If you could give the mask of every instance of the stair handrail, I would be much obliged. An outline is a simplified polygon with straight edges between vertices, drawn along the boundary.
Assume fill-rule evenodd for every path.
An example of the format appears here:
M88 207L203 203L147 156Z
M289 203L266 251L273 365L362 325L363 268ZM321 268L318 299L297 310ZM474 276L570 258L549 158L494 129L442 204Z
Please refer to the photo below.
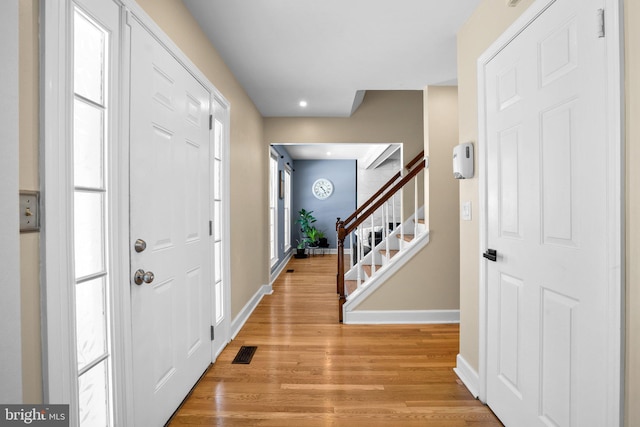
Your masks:
M337 286L337 292L339 296L339 321L343 323L343 306L346 301L344 278L345 273L344 268L344 241L347 235L351 233L363 222L392 197L397 193L426 167L426 161L423 157L422 161L418 160L412 164L413 168L398 182L393 187L387 191L375 202L365 210L363 215L359 215L354 221L347 225L338 218L336 223L337 239L338 261Z
M370 216L394 195L399 191L419 173L426 167L426 161L423 159L420 163L407 174L378 200L364 211L365 212L349 224L345 226L345 222L341 221L337 222L343 226L338 228L338 239L344 239L349 234L368 217ZM340 230L343 230L343 235L340 234Z
M398 171L395 175L390 178L384 185L365 202L359 207L348 217L344 220L344 224L348 224L377 199L395 182L402 176L402 171ZM409 171L411 171L412 167L416 164L422 159L424 159L424 149L416 156L410 161L409 161L405 167ZM340 218L336 221L339 222Z

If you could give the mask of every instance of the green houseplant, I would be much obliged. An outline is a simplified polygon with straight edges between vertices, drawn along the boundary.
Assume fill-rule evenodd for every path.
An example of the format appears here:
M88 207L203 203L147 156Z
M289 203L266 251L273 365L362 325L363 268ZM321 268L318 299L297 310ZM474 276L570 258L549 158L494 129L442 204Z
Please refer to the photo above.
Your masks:
M298 213L298 218L295 223L300 224L300 239L297 240L297 251L296 258L302 258L306 257L305 250L307 246L317 246L317 242L320 237L319 233L323 234L322 232L316 229L313 225L317 220L313 215L313 211L308 211L305 209L301 209Z
M307 256L305 252L306 246L308 241L305 237L301 239L297 240L296 250L296 254L293 256L296 258L306 258Z
M306 211L305 209L301 209L298 213L299 214L298 218L295 222L300 224L302 234L308 237L308 233L311 228L313 228L312 224L316 222L316 218L312 215L313 211Z
M320 230L315 227L311 227L308 231L307 234L307 238L308 236L310 246L318 246L321 239L325 237L325 235L324 231Z

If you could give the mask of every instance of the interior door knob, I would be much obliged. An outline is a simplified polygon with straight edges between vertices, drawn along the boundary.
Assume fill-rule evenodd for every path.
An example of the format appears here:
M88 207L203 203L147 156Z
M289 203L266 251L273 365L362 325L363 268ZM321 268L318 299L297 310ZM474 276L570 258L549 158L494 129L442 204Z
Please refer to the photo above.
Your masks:
M151 283L154 279L154 273L150 271L145 272L144 270L140 269L138 269L134 274L134 281L137 285L141 285L143 283Z

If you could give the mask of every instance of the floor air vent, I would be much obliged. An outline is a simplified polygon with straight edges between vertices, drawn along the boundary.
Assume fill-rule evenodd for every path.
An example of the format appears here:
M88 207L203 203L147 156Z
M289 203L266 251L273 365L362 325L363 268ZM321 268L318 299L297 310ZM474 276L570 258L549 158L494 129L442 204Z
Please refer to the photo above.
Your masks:
M294 271L294 269L288 269L287 268L286 273L293 273Z
M232 363L233 364L250 364L251 361L254 354L257 349L257 346L242 346L238 352Z

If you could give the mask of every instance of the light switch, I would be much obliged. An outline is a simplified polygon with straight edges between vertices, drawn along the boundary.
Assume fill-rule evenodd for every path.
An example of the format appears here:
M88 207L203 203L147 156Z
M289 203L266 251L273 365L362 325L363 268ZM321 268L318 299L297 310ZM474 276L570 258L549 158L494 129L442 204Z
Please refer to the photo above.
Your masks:
M471 202L467 201L462 204L462 213L461 211L462 220L467 221L471 221L472 217L472 213Z
M39 229L40 216L39 205L39 192L35 192L21 191L19 197L19 214L20 230L21 232L32 231L38 231Z

